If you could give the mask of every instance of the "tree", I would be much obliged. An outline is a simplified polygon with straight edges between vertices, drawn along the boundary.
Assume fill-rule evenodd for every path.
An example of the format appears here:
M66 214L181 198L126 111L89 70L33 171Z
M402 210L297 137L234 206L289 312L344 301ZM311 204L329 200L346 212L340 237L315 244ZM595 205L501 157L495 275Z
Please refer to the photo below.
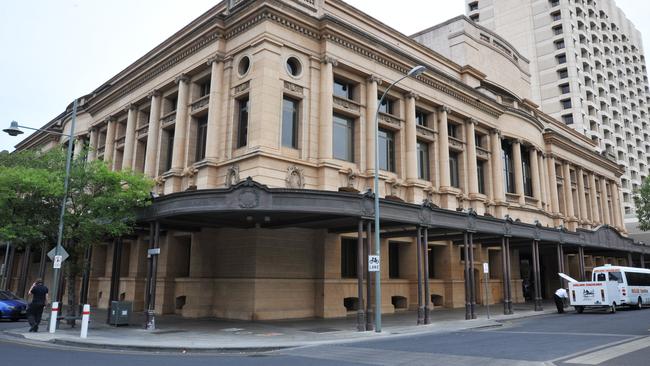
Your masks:
M141 174L128 171L111 171L106 163L100 160L86 161L83 151L72 163L70 172L69 189L64 220L64 236L62 242L70 256L66 261L64 267L67 282L68 314L75 314L77 278L87 264L82 261L87 248L110 239L130 234L134 229L137 210L144 207L150 202L149 195L153 182ZM62 196L66 157L63 149L54 149L44 153L24 152L0 156L0 235L0 239L16 241L56 240L59 213Z
M641 230L646 231L650 230L650 179L646 178L637 192L634 198L636 206L638 221L639 219L639 226Z

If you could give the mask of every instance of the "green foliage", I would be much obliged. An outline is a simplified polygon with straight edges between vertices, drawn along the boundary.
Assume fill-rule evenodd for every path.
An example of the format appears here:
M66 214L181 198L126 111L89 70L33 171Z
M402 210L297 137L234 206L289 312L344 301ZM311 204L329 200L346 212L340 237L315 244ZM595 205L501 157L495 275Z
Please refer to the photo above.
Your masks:
M641 230L646 231L650 230L650 179L646 178L636 194L634 198L635 200L637 215L639 222L639 226Z

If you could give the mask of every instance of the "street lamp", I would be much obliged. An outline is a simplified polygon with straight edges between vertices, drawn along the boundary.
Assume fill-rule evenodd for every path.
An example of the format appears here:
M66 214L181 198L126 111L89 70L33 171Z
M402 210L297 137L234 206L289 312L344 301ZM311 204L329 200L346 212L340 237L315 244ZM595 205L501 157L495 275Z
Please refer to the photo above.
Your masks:
M51 133L69 137L68 143L66 163L66 172L64 180L64 192L62 200L59 222L57 242L54 253L54 257L61 256L64 252L62 245L64 221L65 210L68 193L68 186L70 173L70 169L72 157L72 149L75 127L78 101L75 98L73 105L71 125L69 134L60 133L55 131L42 129L38 129L20 125L16 121L12 121L9 128L2 130L11 136L17 136L23 133L22 128L43 132ZM53 301L57 301L60 270L60 266L54 266L53 273L52 297Z
M374 140L375 146L374 188L374 212L375 240L376 250L375 255L379 258L381 253L380 238L379 200L379 157L378 134L379 130L378 125L378 117L382 102L387 94L393 86L408 77L416 77L426 71L426 66L418 65L413 68L405 75L391 84L384 92L378 102L375 118L374 128L375 136ZM375 332L381 332L381 309L382 303L381 298L381 272L379 268L375 273Z

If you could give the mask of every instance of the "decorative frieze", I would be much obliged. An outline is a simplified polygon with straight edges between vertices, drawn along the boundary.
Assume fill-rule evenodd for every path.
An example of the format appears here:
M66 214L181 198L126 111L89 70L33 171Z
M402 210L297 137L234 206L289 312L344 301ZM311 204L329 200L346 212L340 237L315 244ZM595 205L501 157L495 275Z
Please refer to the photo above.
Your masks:
M295 93L302 95L303 93L304 88L302 86L286 81L284 81L284 88L289 91Z
M435 134L433 130L423 126L418 125L416 126L417 134L420 136L427 137L431 139L433 139Z
M191 112L195 112L199 110L203 109L207 107L209 103L209 95L206 95L195 101L191 104L190 108Z
M175 122L176 116L176 112L174 111L166 115L161 118L161 121L163 125L167 125Z
M449 142L449 146L452 148L459 150L463 150L464 148L465 143L462 141L458 139L451 137L448 138Z
M488 150L484 148L476 146L476 154L478 158L487 159L485 160L489 159L489 156L490 154Z
M136 132L137 137L139 138L144 136L148 134L148 130L149 126L147 125L143 125L145 126L140 127Z
M247 81L243 83L238 85L233 88L233 93L235 94L239 94L244 92L248 90L250 86L250 81Z
M352 101L334 96L333 101L334 107L357 113L361 112L360 111L360 106L356 103Z
M402 121L399 119L390 115L386 114L380 113L378 117L379 122L384 123L385 123L396 128L400 128L401 126Z

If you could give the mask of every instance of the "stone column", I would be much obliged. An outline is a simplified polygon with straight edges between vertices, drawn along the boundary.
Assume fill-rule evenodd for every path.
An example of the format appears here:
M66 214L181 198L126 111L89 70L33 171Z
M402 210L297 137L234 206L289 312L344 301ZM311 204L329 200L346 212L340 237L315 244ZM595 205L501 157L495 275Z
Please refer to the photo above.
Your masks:
M438 135L439 141L438 145L439 151L439 158L438 160L440 168L439 170L440 174L440 189L443 190L449 188L451 184L450 181L449 156L448 120L448 114L451 110L446 106L442 106L439 111L440 118L439 121Z
M518 196L519 204L524 205L525 203L525 198L523 182L522 158L521 153L521 140L515 140L512 145L515 182L515 191Z
M603 176L599 180L599 182L601 187L600 192L601 190L601 205L603 213L603 215L602 220L604 224L611 225L610 214L609 212L608 193L606 182L606 180Z
M617 183L613 181L610 181L610 187L612 199L612 204L611 202L613 215L612 220L613 226L617 227L621 231L623 227L622 212L619 197L619 188Z
M406 145L405 149L406 157L406 175L407 181L416 181L418 177L417 135L416 120L416 108L415 103L418 97L415 93L406 93L406 108L405 141Z
M504 213L505 195L503 170L501 140L501 133L497 128L490 131L490 146L491 152L490 156L491 160L492 190L493 197L491 197L496 206L495 215L498 218L503 218L505 211Z
M588 219L588 212L587 207L586 196L583 173L584 175L583 168L578 168L576 173L577 175L578 195L578 199L580 207L579 210L580 218L583 223L586 223Z
M533 195L537 200L537 206L539 209L543 209L542 200L543 202L540 185L540 179L542 179L539 169L539 163L537 150L535 148L531 148L529 152L530 156L529 158L531 165L530 169L531 173Z
M548 171L549 185L551 200L551 209L553 214L559 214L560 210L559 209L559 198L557 188L557 174L555 166L555 159L553 156L549 156L547 160Z
M73 136L73 139L72 143L74 143L73 155L75 159L76 158L79 156L82 151L84 147L84 139L79 136L78 135L75 139Z
M565 203L566 213L566 217L568 220L575 219L576 215L574 209L572 191L572 185L570 173L570 166L568 162L564 162L562 166L563 172L563 182Z
M599 211L598 206L598 202L595 178L594 174L590 172L588 176L590 186L589 191L590 189L590 197L591 211L592 215L591 216L591 220L594 224L598 224L601 220Z
M96 152L98 140L98 132L96 127L92 127L91 129L90 127L90 135L88 155L88 161L91 161L96 159L97 154Z
M135 148L135 133L137 121L137 109L136 105L132 104L127 107L128 112L127 117L124 148L122 163L122 169L132 169L134 146Z
M379 78L373 75L367 78L366 93L366 137L365 141L366 151L366 169L369 171L375 169L375 117L378 105L378 85L382 82ZM407 131L407 140L409 136ZM408 154L407 156L407 165L408 163ZM408 147L408 140L407 142L407 149ZM408 112L408 106L407 108L407 114Z
M221 128L223 124L221 123L222 89L224 68L223 57L216 56L209 59L207 63L211 68L211 76L207 127L206 150L205 160L216 162L219 157L219 143L223 141Z
M476 151L475 134L475 126L478 122L473 119L469 119L465 125L466 127L466 141L467 163L468 185L468 191L470 199L474 198L479 192Z
M187 75L183 74L176 78L175 82L179 85L178 90L178 96L175 121L175 125L173 145L172 162L171 171L181 172L185 166L185 153L187 140L188 120L188 109L189 87L190 78Z
M332 159L333 143L332 145L333 121L333 67L337 65L337 60L326 56L322 61L320 80L320 112L319 135L319 160Z
M538 170L533 174L539 174L540 194L541 207L544 211L548 210L547 204L548 206L548 179L547 175L544 154L545 153L541 152L537 154L538 164Z
M113 165L112 161L114 152L115 141L116 125L117 122L111 117L107 122L107 127L105 143L104 156L104 161L108 163L112 170Z
M162 101L161 94L158 90L154 90L148 95L151 100L151 108L149 117L147 143L145 162L144 169L144 174L151 178L157 177L158 173L156 170L156 162L159 155L158 149L158 145L160 129L160 123L161 101Z

